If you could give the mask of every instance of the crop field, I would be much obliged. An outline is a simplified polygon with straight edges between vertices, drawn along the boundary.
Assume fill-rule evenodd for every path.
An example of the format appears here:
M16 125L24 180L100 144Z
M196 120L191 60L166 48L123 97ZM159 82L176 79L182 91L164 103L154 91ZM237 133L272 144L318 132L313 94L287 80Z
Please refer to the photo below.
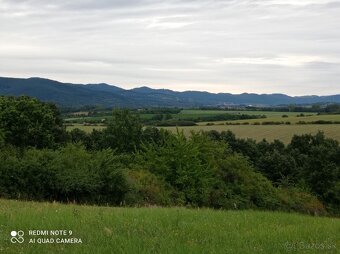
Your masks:
M267 118L227 121L234 124L237 123L250 123L248 124L267 122L290 122L291 124L295 124L299 122L303 122L326 121L340 122L340 114L334 115L317 115L316 113L284 112L260 111L235 111L213 110L183 110L177 114L171 114L172 118L180 120L187 119L191 119L193 120L201 117L205 117L209 116L211 117L227 113L230 114L261 115L265 115ZM106 119L110 120L113 117L110 115L103 116L91 116L67 118L63 120L66 122L73 122L82 123L88 121L96 121L100 122L101 120ZM151 118L157 114L139 114L140 118L144 120L148 120L153 119ZM226 121L219 121L217 122L212 122L218 124L228 122ZM208 122L201 122L200 125L206 125Z
M256 119L240 120L228 121L220 121L212 122L216 124L224 123L228 122L233 124L238 123L242 124L243 123L247 123L251 124L255 123L272 122L289 122L292 124L298 124L298 122L304 122L309 123L317 121L325 121L340 122L340 114L332 115L328 115L304 114L307 116L296 116L299 114L289 115L285 114L287 113L281 113L281 115L279 116L273 116L267 115L267 117L266 118ZM206 122L200 122L199 125L205 125L208 123ZM282 115L286 115L289 116L287 117L282 117Z
M80 206L71 204L63 205L56 203L40 203L0 200L0 253L12 254L23 253L80 253L84 254L101 253L226 253L331 253L339 253L340 243L340 219L336 218L313 217L304 215L274 212L250 211L227 211L204 209L167 208L152 207L146 208L117 208ZM19 235L11 236L12 231L20 232L25 242L18 243ZM55 236L50 233L65 229L63 235ZM49 235L35 235L46 230ZM73 243L66 243L69 239L73 239Z
M240 114L259 115L265 115L268 117L281 117L282 115L295 116L299 114L301 114L301 112L279 112L269 111L241 110L242 111L234 110L236 111L230 110L183 110L178 114L183 115L191 115L195 116L200 115L210 115L227 114L225 113L232 114ZM307 113L315 115L317 113Z
M186 135L190 135L190 131L206 131L215 130L220 132L229 130L233 132L237 137L242 138L251 138L260 141L264 139L271 141L276 139L280 140L285 143L289 143L291 139L294 135L311 134L315 134L319 131L323 131L326 136L338 140L340 143L340 125L336 124L325 125L323 124L321 125L312 124L308 125L226 125L200 126L178 127L179 130L183 130ZM163 127L166 129L176 132L176 127Z
M206 131L215 130L220 132L230 130L235 133L236 136L240 138L251 138L260 141L264 139L271 141L276 139L280 140L285 143L289 143L291 139L294 135L311 134L315 134L319 131L324 132L326 136L337 140L340 142L340 124L323 124L319 125L315 124L309 124L307 125L216 125L208 126L204 125L183 127L178 127L179 130L183 130L186 135L190 135L190 131ZM79 124L75 124L72 126L67 126L67 130L71 131L72 129L77 128L85 131L89 134L94 129L100 130L106 127L104 126L86 126ZM161 127L171 131L176 132L177 128L175 127Z
M260 115L266 115L268 119L269 117L280 118L284 114L288 116L294 117L301 113L297 112L283 112L261 111L238 111L216 110L182 110L177 114L170 114L175 119L186 119L190 118L192 119L209 116L214 116L222 114L237 114ZM110 113L106 115L102 116L85 116L81 117L77 116L69 118L64 118L65 122L75 121L79 123L86 121L99 121L103 119L111 119L112 117ZM155 114L146 114L142 113L137 115L139 115L141 119L145 119L147 120L152 118ZM308 113L308 115L315 115L315 113Z
M326 136L340 141L340 124L308 124L317 121L325 121L340 122L340 114L328 115L318 115L314 113L303 113L302 117L299 112L283 112L261 111L231 111L209 110L183 110L178 114L173 114L179 119L192 118L206 116L212 116L225 113L238 114L261 115L266 115L266 118L258 119L209 122L197 122L198 126L178 127L188 135L192 131L198 131L202 130L206 131L213 130L219 131L230 130L235 133L237 137L244 138L251 138L259 141L263 139L271 140L278 139L286 143L288 143L294 135L310 134L314 134L322 130ZM99 130L106 127L103 125L92 125L88 126L78 123L71 126L67 126L67 130L78 128L87 132L92 132L93 128ZM289 122L291 125L261 125L265 122ZM154 114L142 114L139 116L145 119L150 119ZM172 131L176 131L176 127L162 127ZM306 124L299 124L299 122L305 122ZM87 119L86 118L77 118L80 119ZM104 117L96 117L100 119ZM260 125L254 125L254 123L258 124ZM233 124L240 124L238 125L231 125Z
M65 128L69 131L70 131L77 128L84 131L88 133L91 133L94 129L99 130L101 130L107 127L103 125L90 125L92 126L88 125L78 124L73 124L72 126L68 126Z

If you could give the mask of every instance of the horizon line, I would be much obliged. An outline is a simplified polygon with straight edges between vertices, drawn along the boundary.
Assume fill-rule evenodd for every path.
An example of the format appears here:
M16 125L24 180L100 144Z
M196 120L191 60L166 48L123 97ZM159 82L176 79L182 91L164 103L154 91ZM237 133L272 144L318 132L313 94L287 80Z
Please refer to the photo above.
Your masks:
M218 95L219 94L242 95L244 94L263 95L284 95L290 97L322 97L335 96L340 95L340 93L331 94L323 95L314 94L298 95L292 95L282 92L268 93L246 92L239 93L221 92L212 92L204 90L174 90L166 88L154 88L147 85L143 85L134 87L129 89L121 87L122 86L110 84L105 82L89 83L72 83L65 81L61 81L54 79L43 77L36 76L24 77L26 78L20 77L16 77L0 76L0 78L17 79L40 79L52 81L64 84L77 85L107 85L121 89L127 91L129 91L140 88L148 88L154 90L167 90L169 91L182 93L185 92L197 92L214 94Z

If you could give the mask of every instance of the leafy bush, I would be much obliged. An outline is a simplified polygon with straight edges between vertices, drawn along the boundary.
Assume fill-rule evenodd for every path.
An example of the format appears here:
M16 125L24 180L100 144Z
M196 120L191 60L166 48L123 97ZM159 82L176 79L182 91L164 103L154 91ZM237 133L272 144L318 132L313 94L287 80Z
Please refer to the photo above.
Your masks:
M284 210L302 212L300 213L305 213L313 215L322 215L326 214L326 210L323 204L314 196L306 192L300 190L296 188L280 188L278 193Z
M219 167L221 178L227 186L228 192L231 196L227 199L235 203L232 205L236 208L251 208L274 209L279 207L279 202L276 190L272 185L270 181L260 174L254 171L243 157L234 154L219 162Z
M60 114L55 105L41 102L36 99L23 96L24 97L10 97L0 96L0 128L3 132L3 136L5 143L24 148L30 146L39 148L52 147L56 147L60 143L64 142L66 138L66 134Z
M183 193L184 197L186 203L201 206L206 204L209 196L210 187L213 180L213 173L201 156L199 145L192 140L194 139L187 139L182 132L175 135L169 136L165 143L160 146L153 144L147 144L139 155L141 160L145 162L146 169L155 174L163 177L165 181L174 187L174 188Z
M124 196L128 189L126 178L123 172L123 165L114 161L116 159L111 150L90 153L80 146L69 145L56 151L50 150L44 150L28 149L22 153L18 152L14 149L1 150L0 154L2 163L0 165L0 195L4 197L11 198L41 200L56 200L65 202L74 201L84 203L100 203L118 204L123 201Z
M166 183L163 179L155 175L148 171L144 170L129 170L128 175L130 189L125 198L125 203L132 205L158 205L167 206L175 203L173 201L174 195L174 191L170 185Z

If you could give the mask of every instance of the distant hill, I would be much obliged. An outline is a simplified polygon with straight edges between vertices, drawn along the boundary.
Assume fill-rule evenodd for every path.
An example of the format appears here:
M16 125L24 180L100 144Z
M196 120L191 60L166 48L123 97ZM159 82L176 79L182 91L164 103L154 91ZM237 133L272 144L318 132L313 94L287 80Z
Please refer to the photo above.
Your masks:
M212 106L231 104L242 105L259 105L266 106L273 105L296 104L329 103L340 103L340 95L322 96L303 96L293 97L282 94L253 94L245 93L241 94L219 93L218 94L205 92L191 91L180 92L164 89L154 89L147 87L136 88L129 90L103 83L99 84L79 84L63 83L52 80L40 78L30 78L26 79L18 78L10 78L0 77L0 95L10 95L15 96L26 95L34 97L44 101L53 102L60 106L65 106L78 107L88 105L99 105L107 107L181 107Z

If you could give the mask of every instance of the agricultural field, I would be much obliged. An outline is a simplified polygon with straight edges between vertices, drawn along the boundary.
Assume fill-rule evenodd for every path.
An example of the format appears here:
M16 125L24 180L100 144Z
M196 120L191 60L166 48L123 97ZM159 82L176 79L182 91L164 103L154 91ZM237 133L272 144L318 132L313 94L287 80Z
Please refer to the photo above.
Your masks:
M101 130L107 127L104 125L91 125L77 124L73 124L70 126L66 126L66 128L68 131L72 131L72 130L77 128L84 131L88 133L91 133L94 129L99 130Z
M327 125L323 124L321 125L311 124L308 125L218 125L206 126L202 125L198 126L178 127L179 130L183 130L186 135L189 135L191 131L208 131L215 130L220 132L229 130L233 132L237 137L242 138L251 138L260 141L264 139L268 141L272 141L276 139L280 140L285 143L289 143L294 135L311 134L316 134L319 130L325 133L326 137L332 138L338 140L340 143L340 124L334 124ZM177 127L163 127L169 130L175 132L177 131Z
M236 114L263 115L267 118L243 120L207 122L198 122L196 126L177 127L188 135L192 131L207 131L212 130L221 131L230 130L236 134L239 138L251 138L259 141L265 138L269 141L273 141L274 139L278 139L286 143L288 143L294 135L309 134L314 134L319 131L323 131L327 137L333 138L340 141L340 124L299 124L299 122L309 123L319 121L325 121L340 122L340 114L328 115L318 115L314 113L284 112L260 111L231 111L209 110L182 110L179 114L174 114L178 119L193 118L195 117L210 116L227 113ZM66 127L68 131L77 128L91 133L94 128L100 130L106 127L104 125L88 126L78 123ZM261 125L265 122L288 122L291 124L277 125ZM140 117L146 119L150 119L154 114L141 114ZM176 127L161 127L172 131L176 131ZM254 123L258 124L260 125L254 125Z
M25 253L103 253L234 253L339 253L340 243L340 218L313 217L304 215L275 212L251 211L228 211L205 209L168 208L153 207L143 208L118 208L81 206L70 204L64 205L56 203L41 203L0 200L0 252L10 254ZM29 234L29 230L46 230L50 232L56 230L66 230L66 236L40 236ZM51 238L55 241L63 239L76 238L75 243L37 243ZM23 231L24 243L18 243L11 235L12 231ZM35 239L36 243L29 243L30 239Z
M299 114L301 114L301 112L283 112L267 111L247 110L197 110L183 110L178 114L183 115L199 116L202 115L215 115L228 113L231 114L240 114L259 115L265 115L268 117L280 117L284 114L288 115L289 116L295 116ZM311 114L315 115L317 113L304 113L307 114Z
M293 115L287 115L287 113L281 113L281 115L280 116L274 115L268 115L264 114L267 116L266 118L256 119L239 120L229 121L217 121L212 123L216 124L227 123L234 124L238 123L242 124L247 123L251 124L258 123L262 124L264 122L290 122L290 124L299 124L299 122L312 123L312 122L321 121L326 121L339 122L340 124L340 114L328 115L320 115L307 113L303 114L306 116L297 116L300 115L296 113ZM210 122L201 122L197 124L200 125L205 125L209 123ZM288 117L282 117L282 115L286 115Z
M319 125L315 124L310 124L306 125L215 125L209 126L203 125L183 127L178 127L179 130L183 130L186 135L190 135L190 131L208 131L215 130L220 132L229 130L233 132L237 137L242 138L249 138L254 139L258 141L265 139L268 141L272 141L276 139L280 140L285 143L289 143L291 139L294 135L311 134L315 134L319 131L324 132L326 136L337 140L340 142L340 125L336 124L323 124ZM73 129L78 128L88 133L92 132L93 129L100 130L104 129L106 126L85 126L81 124L75 124L72 126L67 126L67 130L70 131ZM176 133L177 127L160 127Z
M295 117L302 113L298 112L283 112L261 111L238 111L216 110L182 110L177 114L170 114L173 119L196 119L201 117L221 115L222 114L233 114L238 115L236 114L257 115L264 115L268 118L281 119L282 115L286 115L290 117ZM107 113L107 115L99 116L82 116L68 117L63 120L66 122L70 122L74 121L78 123L89 121L100 121L104 119L110 120L112 117L110 113ZM147 120L152 119L153 116L158 115L156 114L137 113L142 120ZM316 113L308 113L308 115L316 115Z

